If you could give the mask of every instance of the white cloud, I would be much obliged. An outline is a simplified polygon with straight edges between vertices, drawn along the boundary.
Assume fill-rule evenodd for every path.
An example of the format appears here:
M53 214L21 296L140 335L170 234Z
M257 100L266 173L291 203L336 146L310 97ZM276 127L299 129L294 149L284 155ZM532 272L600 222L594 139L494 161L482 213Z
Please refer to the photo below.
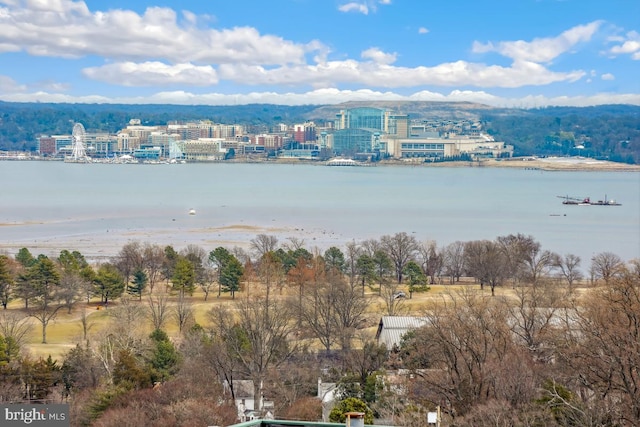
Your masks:
M223 64L218 67L218 74L221 80L229 80L251 85L271 84L276 85L311 85L315 87L331 87L339 83L363 84L372 87L399 88L397 87L415 87L424 85L445 86L464 86L513 88L528 85L544 85L557 82L574 82L586 75L584 71L555 72L535 63L521 61L510 67L472 63L461 61L441 64L431 67L422 66L413 68L395 66L384 63L345 60L343 61L330 61L314 65L294 65L267 69L261 66L253 66L241 64Z
M377 100L457 102L464 101L480 103L498 107L531 108L549 106L586 106L616 104L640 105L640 94L624 94L604 93L588 96L562 97L529 96L517 98L508 98L496 96L484 91L464 91L454 90L447 94L427 91L422 91L407 95L403 95L392 92L384 92L367 89L357 90L341 90L334 88L325 88L306 92L290 92L286 93L264 92L255 92L244 94L230 94L212 93L198 94L182 91L161 92L148 96L110 98L96 95L88 96L74 96L63 94L42 92L5 94L0 97L5 101L24 102L87 103L158 104L166 103L188 105L220 105L266 103L282 105L308 105L335 104L350 101L373 101Z
M361 57L364 59L368 59L378 64L391 64L395 62L397 57L397 53L386 53L375 47L366 50L361 53Z
M515 41L507 41L499 42L495 45L491 42L485 44L475 41L471 50L476 53L496 52L515 61L528 61L538 63L548 63L560 55L569 51L578 43L589 41L602 24L602 21L595 21L585 25L579 25L565 31L556 37L542 38L537 38L529 42L521 40Z
M210 66L196 66L189 63L170 65L155 61L140 63L127 62L108 64L103 66L86 68L82 70L83 74L91 79L117 85L130 86L160 86L178 84L196 86L205 86L218 84L217 71Z
M366 15L368 15L369 11L369 7L364 3L351 2L340 6L338 8L339 11L347 13L348 12L355 12L360 13Z
M424 27L421 27L418 29L418 33L421 34L425 34L429 33L429 30L428 29Z
M32 55L44 56L77 57L96 55L117 60L136 60L163 59L170 62L200 62L213 63L238 62L273 65L304 62L304 57L310 44L299 44L277 36L260 34L254 27L240 27L219 30L207 28L201 29L194 25L198 17L189 12L182 12L186 25L179 24L176 12L169 8L149 7L142 15L130 10L89 11L85 3L68 0L17 0L0 10L0 52L24 50Z
M44 91L51 92L51 91L58 92L64 92L68 91L72 86L68 83L57 82L52 80L44 80L29 86L32 88Z
M26 86L18 84L15 80L9 77L4 75L0 75L0 94L8 94L24 92L26 90Z
M613 74L609 73L605 73L601 75L601 79L603 80L612 81L610 80L615 80L615 76Z
M392 0L362 0L360 1L354 1L343 4L338 7L339 11L347 13L350 12L360 13L366 15L370 12L375 13L377 10L377 5L391 5Z
M620 37L614 41L621 43L610 48L609 53L614 56L623 55L629 54L633 60L640 60L640 33L633 31L629 31L624 38Z

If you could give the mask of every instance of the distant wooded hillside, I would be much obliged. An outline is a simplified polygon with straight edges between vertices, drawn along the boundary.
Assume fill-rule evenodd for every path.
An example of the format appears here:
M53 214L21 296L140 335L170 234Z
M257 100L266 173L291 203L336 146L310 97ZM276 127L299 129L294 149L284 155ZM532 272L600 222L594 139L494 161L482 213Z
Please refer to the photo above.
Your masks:
M130 119L136 118L149 125L162 125L168 122L206 119L214 122L243 124L254 132L267 132L272 126L282 123L292 124L314 119L320 124L334 119L337 112L342 109L368 106L387 109L399 114L408 114L411 119L481 120L486 130L498 140L514 145L516 155L582 155L629 163L640 163L640 106L612 105L580 108L574 107L554 107L524 110L497 108L475 103L389 101L361 102L325 106L312 105L288 106L265 104L220 106L81 104L0 103L0 150L35 150L37 137L41 135L71 134L74 122L81 122L89 132L116 132L126 126Z

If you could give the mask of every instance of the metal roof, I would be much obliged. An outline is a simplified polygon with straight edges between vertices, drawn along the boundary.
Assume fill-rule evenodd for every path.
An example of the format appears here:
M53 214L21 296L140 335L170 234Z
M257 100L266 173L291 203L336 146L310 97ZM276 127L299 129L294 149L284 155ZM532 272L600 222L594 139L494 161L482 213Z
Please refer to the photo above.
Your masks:
M379 323L376 338L378 342L384 344L389 349L395 345L399 345L403 336L412 329L418 328L425 325L427 322L427 318L422 317L404 316L383 316Z

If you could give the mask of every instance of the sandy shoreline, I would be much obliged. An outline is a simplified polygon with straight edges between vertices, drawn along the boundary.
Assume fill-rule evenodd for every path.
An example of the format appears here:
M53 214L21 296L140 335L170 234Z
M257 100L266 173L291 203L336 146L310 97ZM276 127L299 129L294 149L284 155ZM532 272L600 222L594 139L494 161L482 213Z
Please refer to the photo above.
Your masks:
M42 254L52 257L57 257L62 249L78 250L91 262L103 262L116 255L125 244L132 242L155 244L164 247L168 245L179 251L189 245L196 245L210 251L220 246L228 248L238 247L249 251L251 240L260 234L275 236L280 245L287 245L289 237L304 241L305 247L309 250L318 250L322 252L332 246L343 247L345 243L354 239L349 236L344 236L329 230L319 229L304 229L292 227L276 227L241 224L234 224L216 227L169 229L133 229L117 230L111 229L107 232L43 237L37 240L30 240L7 242L0 241L0 253L7 253L13 256L24 246L34 255ZM0 226L10 226L13 224L0 224Z
M548 171L596 171L603 172L607 171L620 172L640 172L640 165L633 165L615 162L596 160L590 158L574 157L548 157L544 158L532 157L522 157L524 158L500 159L487 159L479 161L467 162L462 161L430 163L393 160L395 161L384 161L379 164L384 165L414 166L435 167L487 167L528 169Z

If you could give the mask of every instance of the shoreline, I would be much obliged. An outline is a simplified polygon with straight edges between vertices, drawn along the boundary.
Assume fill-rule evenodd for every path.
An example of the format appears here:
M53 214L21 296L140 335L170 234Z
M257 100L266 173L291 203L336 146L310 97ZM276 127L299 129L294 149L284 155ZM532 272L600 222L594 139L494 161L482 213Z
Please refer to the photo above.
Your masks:
M640 172L640 165L629 164L582 157L545 157L527 156L501 159L485 159L474 161L455 161L427 162L422 159L394 159L382 160L375 163L365 162L355 165L337 166L333 167L356 167L367 166L382 167L386 166L452 168L480 168L484 167L495 168L512 168L529 170L552 171L578 171L583 172L587 171L608 172ZM237 158L228 160L188 162L184 164L202 164L211 163L222 164L226 163L245 164L279 164L294 165L299 164L323 166L327 166L326 161L289 158L272 159L260 158ZM62 159L28 158L21 159L0 157L0 161L62 161ZM138 163L132 162L124 163L96 162L100 164L126 164L139 165L148 163ZM162 162L153 164L166 164Z
M381 164L418 166L431 167L463 167L480 168L484 167L495 168L510 168L530 170L551 171L590 171L605 172L609 171L616 172L640 172L640 165L635 165L606 161L575 157L552 157L544 158L522 157L523 158L500 159L489 159L477 161L460 161L425 163L410 162L394 160L388 163Z

